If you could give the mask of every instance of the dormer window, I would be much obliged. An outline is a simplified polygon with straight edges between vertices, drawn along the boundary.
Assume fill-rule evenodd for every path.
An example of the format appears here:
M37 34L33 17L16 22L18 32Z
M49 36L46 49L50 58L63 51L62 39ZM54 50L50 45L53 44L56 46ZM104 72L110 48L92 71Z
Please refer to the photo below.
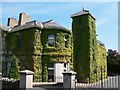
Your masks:
M48 35L48 45L51 46L55 46L55 39L54 35Z

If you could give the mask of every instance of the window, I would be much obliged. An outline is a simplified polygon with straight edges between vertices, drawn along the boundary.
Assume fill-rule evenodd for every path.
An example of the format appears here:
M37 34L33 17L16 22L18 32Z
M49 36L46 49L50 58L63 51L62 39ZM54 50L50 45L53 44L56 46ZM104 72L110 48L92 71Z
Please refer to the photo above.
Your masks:
M49 63L48 68L54 68L54 63Z
M17 33L17 47L19 47L20 49L21 45L21 37L20 33Z
M48 66L48 81L52 82L51 81L53 82L54 80L54 63L49 63Z
M53 82L54 80L54 70L48 70L48 80L49 82Z
M64 39L65 43L65 47L68 47L67 40L66 38Z
M55 39L54 35L48 35L48 45L50 46L54 46L55 44Z
M65 36L64 40L65 42L65 47L68 48L68 36Z
M53 75L54 77L54 70L48 70L48 75Z

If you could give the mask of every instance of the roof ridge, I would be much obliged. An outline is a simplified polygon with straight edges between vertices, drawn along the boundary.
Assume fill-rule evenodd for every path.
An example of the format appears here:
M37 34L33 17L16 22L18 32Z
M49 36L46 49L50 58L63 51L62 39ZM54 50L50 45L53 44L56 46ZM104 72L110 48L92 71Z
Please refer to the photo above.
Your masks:
M52 19L49 20L41 23L48 23L53 21L54 22Z

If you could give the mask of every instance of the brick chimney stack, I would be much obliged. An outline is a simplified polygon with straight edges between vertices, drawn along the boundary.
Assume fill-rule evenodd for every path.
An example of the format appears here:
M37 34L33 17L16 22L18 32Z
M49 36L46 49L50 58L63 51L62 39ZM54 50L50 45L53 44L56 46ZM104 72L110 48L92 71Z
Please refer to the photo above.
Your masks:
M18 25L20 26L24 24L25 24L25 23L30 21L30 16L29 16L22 12L22 13L19 14L19 21Z
M16 26L18 26L18 22L16 18L8 18L8 22L7 26L9 27L13 27L12 28Z

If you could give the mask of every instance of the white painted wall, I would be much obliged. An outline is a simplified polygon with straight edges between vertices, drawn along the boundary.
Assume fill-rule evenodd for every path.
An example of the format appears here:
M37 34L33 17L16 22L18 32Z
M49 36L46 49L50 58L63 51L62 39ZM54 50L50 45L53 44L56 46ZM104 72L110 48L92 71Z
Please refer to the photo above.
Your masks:
M64 63L54 63L54 81L57 82L63 82L63 77L62 73L64 70Z
M57 82L63 82L63 74L61 74L65 71L68 71L69 69L69 64L66 65L66 69L64 66L64 63L54 63L54 81Z

